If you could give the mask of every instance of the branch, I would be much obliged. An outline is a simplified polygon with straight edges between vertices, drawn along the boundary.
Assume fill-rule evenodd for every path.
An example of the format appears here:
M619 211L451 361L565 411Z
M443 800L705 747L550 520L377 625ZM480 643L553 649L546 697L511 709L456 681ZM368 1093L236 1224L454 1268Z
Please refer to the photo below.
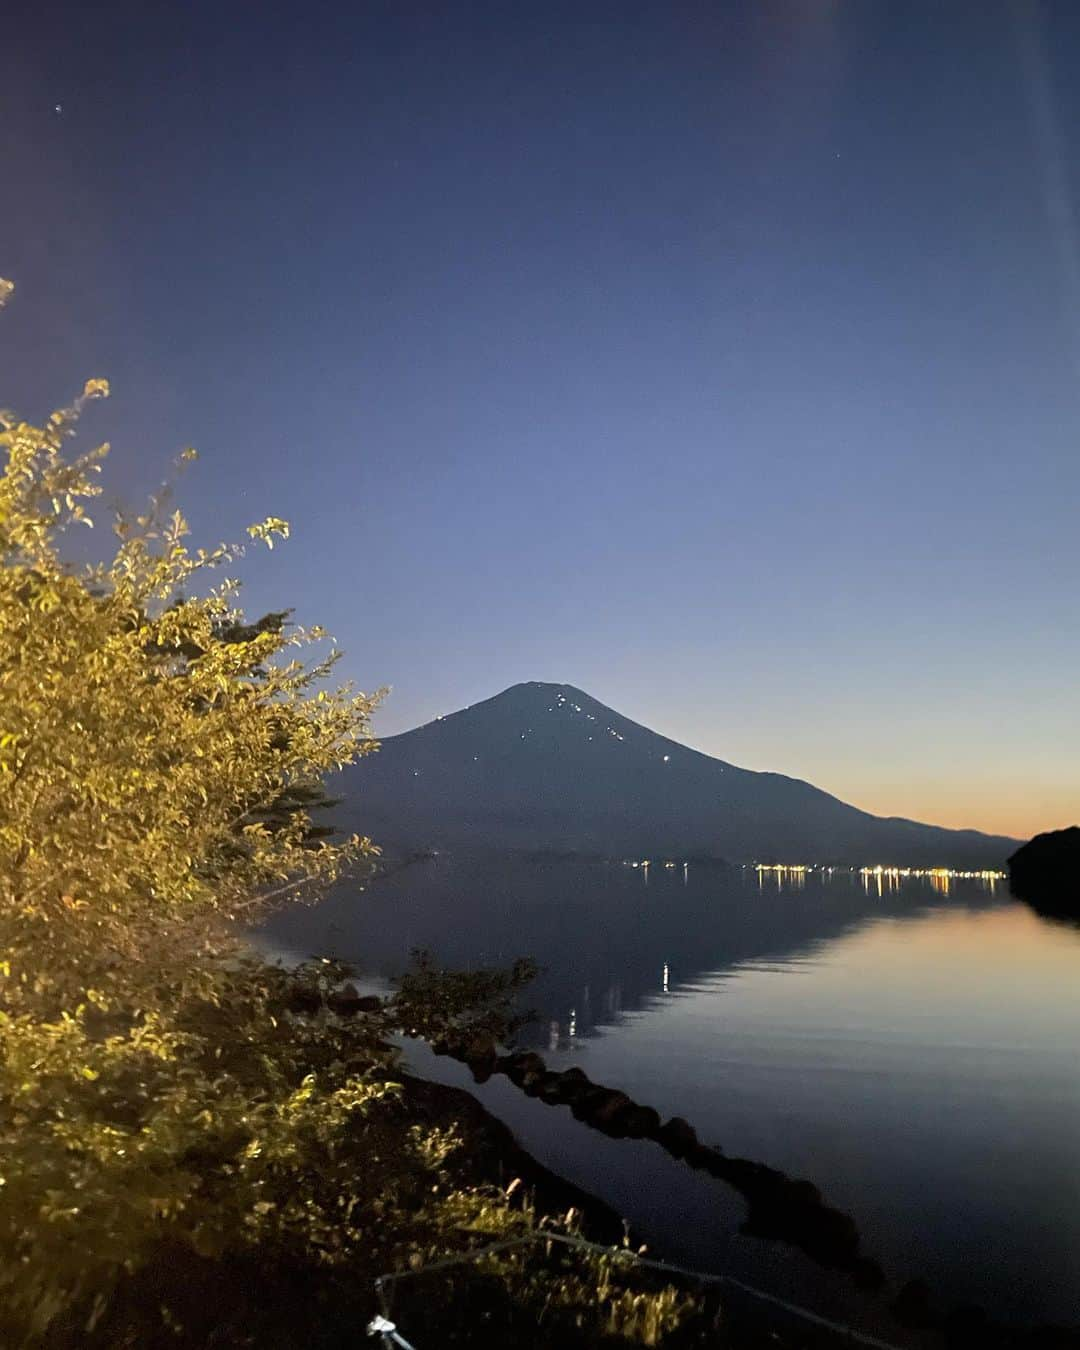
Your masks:
M293 891L306 884L311 884L324 879L318 876L307 875L297 880L283 885L267 893L257 896L242 904L233 907L235 913L244 912L275 898Z

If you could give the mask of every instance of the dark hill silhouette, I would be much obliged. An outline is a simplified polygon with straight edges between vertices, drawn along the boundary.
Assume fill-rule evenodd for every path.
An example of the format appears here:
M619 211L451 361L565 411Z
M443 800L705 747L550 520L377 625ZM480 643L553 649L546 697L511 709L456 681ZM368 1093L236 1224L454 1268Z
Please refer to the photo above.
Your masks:
M621 858L713 858L737 861L826 862L972 868L1002 865L1018 841L969 831L948 830L903 819L874 817L804 782L774 773L749 771L697 752L634 723L570 685L533 682L515 685L495 697L383 742L380 752L347 769L333 789L344 799L337 818L392 848L437 848L493 852L513 850Z
M1009 859L1010 891L1019 898L1025 900L1038 912L1054 917L1066 917L1080 921L1080 827L1071 827L1039 834L1019 848Z

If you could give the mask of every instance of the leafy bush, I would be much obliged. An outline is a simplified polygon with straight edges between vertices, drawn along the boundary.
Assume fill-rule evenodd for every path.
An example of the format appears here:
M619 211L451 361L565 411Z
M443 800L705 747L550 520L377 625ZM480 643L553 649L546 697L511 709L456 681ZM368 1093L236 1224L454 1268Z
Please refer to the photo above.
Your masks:
M38 426L0 413L0 952L0 1342L6 1345L144 1345L337 1344L373 1309L372 1275L473 1241L466 1218L481 1209L496 1230L532 1222L502 1195L473 1185L455 1128L417 1120L399 1086L386 1033L397 1025L428 1034L474 1010L477 1028L494 1035L505 991L528 972L444 982L423 965L383 1016L295 1015L295 991L341 978L330 966L285 971L259 961L236 935L273 905L309 898L378 851L365 837L332 842L312 821L324 774L376 749L369 720L379 696L326 687L336 656L310 657L323 632L292 627L282 613L247 623L232 580L214 581L239 550L189 548L187 523L163 492L141 516L115 518L116 541L103 562L75 568L60 551L68 529L87 524L107 445L70 458L63 453L86 403L108 396L104 380L90 380L79 399ZM251 538L272 547L289 526L273 517L249 528ZM610 1316L628 1328L648 1321L613 1301Z

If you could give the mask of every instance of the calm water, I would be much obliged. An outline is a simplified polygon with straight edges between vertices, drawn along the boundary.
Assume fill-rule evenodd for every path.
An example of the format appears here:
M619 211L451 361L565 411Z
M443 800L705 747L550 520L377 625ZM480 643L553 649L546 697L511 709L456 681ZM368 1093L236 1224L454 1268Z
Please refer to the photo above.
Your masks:
M830 1203L853 1214L868 1250L894 1278L924 1277L951 1303L976 1301L1009 1318L1080 1323L1080 930L1045 920L980 882L955 883L947 896L916 879L879 893L846 873L795 887L720 868L637 871L605 865L480 863L440 859L274 922L271 937L288 950L347 956L376 982L404 968L412 948L428 948L446 965L496 964L531 954L546 968L528 999L539 1015L530 1036L554 1066L579 1064L591 1078L693 1122L703 1140L815 1181ZM742 1204L727 1188L676 1163L648 1142L611 1141L575 1122L565 1108L546 1108L497 1078L475 1091L540 1159L616 1205L649 1240L697 1265L726 1270L831 1311L843 1310L851 1292L788 1248L738 1235ZM420 1051L413 1061L425 1073L468 1085L466 1070Z

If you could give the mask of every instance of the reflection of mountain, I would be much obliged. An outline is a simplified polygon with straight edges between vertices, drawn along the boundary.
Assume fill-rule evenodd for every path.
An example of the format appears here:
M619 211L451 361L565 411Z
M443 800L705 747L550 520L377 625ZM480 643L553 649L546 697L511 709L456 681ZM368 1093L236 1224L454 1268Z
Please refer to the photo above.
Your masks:
M927 882L912 881L881 896L867 895L858 877L840 873L830 881L808 880L803 888L778 890L775 879L760 883L753 871L709 865L654 870L648 880L641 871L609 864L450 858L414 865L379 881L363 894L343 889L313 910L291 909L272 920L266 932L275 941L298 952L336 955L352 961L368 973L392 976L407 967L412 949L427 949L445 966L505 965L518 956L533 956L544 970L526 999L540 1017L530 1034L534 1042L548 1040L553 1020L565 1037L573 1012L574 1032L582 1036L662 996L696 980L748 962L791 959L849 931L869 917L916 915L943 902ZM968 892L972 904L993 904L992 896L973 887Z
M882 863L928 866L977 867L1000 866L1016 842L971 831L952 831L901 819L871 816L804 782L773 773L751 772L689 749L624 718L569 685L520 684L487 701L383 742L382 751L345 771L336 790L346 799L340 818L388 845L493 851L520 850L603 857L704 857L743 861Z

